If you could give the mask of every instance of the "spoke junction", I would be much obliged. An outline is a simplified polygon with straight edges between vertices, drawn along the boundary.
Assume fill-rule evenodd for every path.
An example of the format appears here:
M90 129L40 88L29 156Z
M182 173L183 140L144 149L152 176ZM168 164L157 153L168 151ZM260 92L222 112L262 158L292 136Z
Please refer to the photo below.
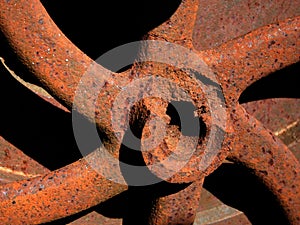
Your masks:
M252 170L277 197L291 224L299 224L300 165L296 158L285 145L259 122L247 114L238 102L241 93L254 82L278 70L298 62L300 58L300 17L293 17L278 23L259 28L243 36L229 41L211 50L196 51L193 45L193 35L199 4L199 0L183 0L174 14L166 21L146 34L143 39L152 40L141 46L138 57L146 59L157 56L161 46L151 47L151 41L161 41L180 46L190 51L186 54L174 53L169 58L179 58L179 63L175 65L167 65L163 62L136 61L130 70L120 73L111 72L95 62L77 48L59 29L38 0L15 0L8 1L0 0L0 26L1 30L16 53L49 93L69 110L74 110L96 125L101 135L103 144L98 150L75 162L52 172L42 168L41 173L24 180L4 184L0 186L0 217L2 222L6 224L42 223L65 217L80 212L114 197L119 194L137 188L130 186L129 177L120 163L99 160L108 149L114 159L131 162L132 158L123 155L131 151L125 144L129 130L133 127L133 132L139 139L136 144L141 151L133 159L139 159L138 166L142 166L164 185L184 185L173 193L160 194L156 189L154 195L149 197L150 211L143 220L152 225L175 224L192 224L200 207L200 196L204 179L222 164L227 156L232 160ZM188 103L194 107L187 119L199 124L202 130L187 135L183 125L176 120L176 115L169 112L171 102ZM148 80L139 86L142 90L126 91L133 95L140 96L140 100L133 103L122 92L140 80ZM162 144L150 147L150 151L142 151L148 146L147 137L154 142L161 136ZM171 97L166 99L152 95L156 89ZM201 73L190 71L184 66L191 64L196 68L201 67ZM127 184L114 183L112 177L120 177ZM114 108L120 94L125 102ZM109 176L103 176L95 169L100 168ZM210 144L208 136L213 136L217 141ZM117 168L118 174L111 170L111 162ZM93 92L100 87L102 92L95 96ZM119 114L117 122L113 121L113 114ZM199 80L208 85L199 87ZM171 84L175 83L179 88L175 90ZM161 160L165 164L153 165ZM1 73L6 74L5 70L1 66ZM212 152L211 148L216 148L218 152ZM163 122L167 129L161 129ZM217 92L209 96L207 92ZM164 160L172 155L172 160ZM156 80L164 80L161 84Z

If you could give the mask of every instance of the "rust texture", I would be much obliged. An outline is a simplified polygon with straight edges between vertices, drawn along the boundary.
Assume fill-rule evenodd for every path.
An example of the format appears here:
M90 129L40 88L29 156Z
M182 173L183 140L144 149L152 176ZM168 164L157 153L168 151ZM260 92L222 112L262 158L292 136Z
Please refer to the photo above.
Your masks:
M299 127L300 119L300 99L282 98L276 99L268 99L245 103L243 106L249 114L253 115L257 119L261 122L271 131L285 143L290 150L292 150L298 160L300 161L300 148L299 141L300 131Z
M199 209L200 198L201 194L203 179L199 179L199 181L193 183L189 186L182 190L177 193L162 197L156 200L154 204L153 211L153 215L151 215L149 220L149 224L162 224L160 225L166 224L170 225L181 224L192 224L194 221L197 213Z
M49 170L38 163L26 155L20 150L7 141L2 137L0 135L0 175L1 173L0 183L8 183L12 181L26 179L50 172Z
M208 64L216 70L220 79L226 99L233 101L238 101L239 96L246 88L259 79L269 74L299 61L299 25L300 17L295 17L292 19L288 19L279 23L266 26L258 29L244 36L228 42L212 50L205 51L204 56Z
M236 132L240 135L236 135L231 148L234 149L229 156L232 160L240 162L252 169L257 176L261 178L277 197L280 202L285 209L288 216L292 224L296 224L299 223L299 210L300 204L299 200L300 180L299 174L300 166L298 161L290 150L273 134L263 127L261 123L251 116L240 106L236 108L237 113L232 117Z
M2 224L38 224L57 219L82 211L90 207L106 200L127 189L125 186L118 185L102 177L83 159L58 171L54 171L42 176L38 176L28 179L16 182L5 184L1 186L1 211L0 216Z
M278 98L276 99L272 99L260 100L255 102L249 102L242 105L246 110L246 111L252 115L260 121L270 130L277 136L284 132L284 128L287 128L291 124L293 124L299 120L300 114L300 99L282 98Z
M251 169L276 196L288 218L290 223L296 225L300 223L300 165L298 160L282 141L244 110L238 101L241 94L246 88L261 78L299 61L300 57L300 26L299 7L288 5L293 1L276 1L271 3L259 1L249 3L245 2L231 5L229 1L225 2L227 9L217 10L223 3L217 0L210 3L212 8L202 1L194 0L183 0L176 11L168 20L145 35L144 39L167 41L195 51L198 57L206 63L214 73L223 93L227 117L226 126L219 128L224 136L218 155L204 171L200 169L203 150L206 145L206 134L202 137L180 137L187 140L181 150L189 152L193 138L197 138L197 148L186 165L182 169L167 180L171 184L189 184L186 188L176 193L154 199L148 220L150 224L190 224L197 219L196 215L200 208L200 196L204 177L210 174L223 163L226 157ZM135 63L133 67L122 73L114 73L95 63L75 46L59 29L38 0L0 0L0 28L10 44L26 66L38 79L46 90L70 110L73 106L74 97L81 78L88 71L89 75L86 90L96 85L103 87L96 100L95 121L99 129L105 137L103 142L115 158L119 159L119 151L121 144L115 134L123 138L128 127L123 118L131 117L131 123L139 125L142 142L152 135L151 131L156 130L158 136L161 131L152 124L148 124L150 117L155 115L163 119L168 125L164 144L146 153L142 153L146 166L158 177L164 177L163 170L151 170L152 164L163 159L174 150L179 139L180 130L176 124L171 124L172 116L166 114L169 102L153 98L144 99L134 106L130 116L126 104L118 106L118 112L113 112L113 104L121 90L136 78L147 78L155 75L171 80L183 89L189 96L208 132L213 130L211 110L201 89L196 85L195 78L190 76L184 71L169 65L153 62ZM116 176L109 168L109 162L99 164L96 151L80 160L55 171L49 171L32 162L33 167L38 168L43 174L0 185L0 219L3 224L39 224L68 216L89 208L107 200L125 191L128 186L115 183L102 176L90 166L91 161L97 167L102 167L110 173L110 177ZM224 13L223 21L229 25L225 27L210 27L217 32L207 31L210 35L203 37L204 33L195 33L193 28L214 10L214 17ZM15 161L8 157L11 152L25 159L13 146L0 139L4 154L0 156L6 168L21 170L25 174L31 172L31 167L11 168ZM87 100L95 97L87 91L73 108L93 122L88 110L93 107L92 102ZM273 14L278 15L283 6L284 14L269 19L257 17L257 9L263 9L268 6ZM114 130L112 123L112 114L125 111L125 116L117 121L121 125L119 130ZM139 55L150 54L161 50L141 46ZM242 8L244 12L249 10L246 19L240 18L240 14L232 14L236 7ZM91 213L84 224L89 224L89 220L98 221L106 220ZM228 224L238 221L249 222L237 214ZM194 45L193 35L204 40L200 46ZM149 90L138 91L134 94L145 97ZM184 98L175 94L173 101L184 101ZM225 38L219 35L223 30L229 31ZM201 6L206 6L205 14L199 13ZM204 70L202 75L208 79L208 72ZM151 80L151 88L155 90L155 82ZM173 160L172 165L176 165L181 160ZM206 38L214 40L214 44L207 42ZM183 60L182 67L189 63ZM214 19L207 19L211 24ZM170 86L165 89L171 92ZM98 81L93 80L97 75ZM216 22L216 26L222 25Z
M70 110L72 106L73 99L81 77L88 69L91 76L90 85L92 85L93 77L97 76L99 84L111 83L104 74L114 74L98 64L94 63L90 58L83 53L68 39L64 35L55 24L39 1L1 1L1 10L0 25L1 29L8 39L18 55L22 58L27 67L31 70L48 91ZM106 134L115 146L115 149L119 147L113 134L110 122L110 110L112 104L111 100L106 94L98 98L102 105L97 106L95 114L98 115L97 121L102 130L107 130ZM92 108L92 105L88 105L88 100L92 96L85 96L79 101L87 107L81 107L81 113L88 117L88 110ZM119 79L114 80L116 86L109 85L107 88L113 97L117 86L121 86L125 81L121 79L121 74L117 74ZM104 76L98 76L99 73Z
M260 27L277 22L300 15L300 2L296 0L289 0L287 1L283 0L269 1L259 0L251 1L253 0L239 1L225 1L219 0L209 1L200 0L199 6L206 10L200 10L199 9L195 26L198 28L194 30L193 38L195 47L198 51L214 48L230 40L248 33Z

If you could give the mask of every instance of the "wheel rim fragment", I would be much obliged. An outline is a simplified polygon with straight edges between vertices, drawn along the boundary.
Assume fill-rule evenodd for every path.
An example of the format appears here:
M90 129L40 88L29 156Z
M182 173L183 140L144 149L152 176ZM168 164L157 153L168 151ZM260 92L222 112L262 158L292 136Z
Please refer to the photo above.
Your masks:
M266 26L256 30L245 36L228 42L215 49L199 52L199 57L203 59L216 73L222 87L231 118L229 122L234 126L235 136L231 136L232 142L230 156L235 160L243 163L248 167L252 168L255 172L277 196L289 218L291 224L297 224L299 220L299 163L284 145L279 141L273 138L258 122L244 114L243 110L238 105L238 98L243 90L257 80L277 70L299 61L299 35L300 17L295 17L273 25ZM0 21L0 27L18 54L31 71L35 74L46 88L65 105L71 108L75 90L83 73L93 62L69 41L56 26L39 2L40 1L2 1L0 7L1 12ZM47 206L51 212L51 219L56 219L85 209L109 198L125 190L124 186L113 184L89 168L84 159L66 167L48 174L42 177L36 177L29 180L5 185L1 210L3 221L16 224L29 221L27 207L34 203L34 209L44 209L46 202L52 203ZM167 22L150 32L145 38L157 40L163 40L179 44L193 50L192 39L192 31L196 17L198 1L187 0L182 2L178 10ZM250 131L259 131L273 149L279 150L275 153L271 151L272 154L284 154L288 163L282 161L282 157L275 157L277 161L272 161L271 168L261 161L262 165L258 165L253 159L246 157L253 156L244 151L248 148L240 146L240 141L246 142ZM48 221L50 213L46 211L35 218L34 210L29 210L33 224ZM85 200L90 199L90 204L82 204L70 209L76 203L68 201L70 196ZM164 209L156 205L157 213L151 215L154 224L162 224L159 218ZM113 77L118 76L123 79L122 84L129 82L128 72L121 74L114 74ZM113 73L96 64L94 73ZM27 197L25 188L33 187L36 186ZM276 173L276 165L283 169L285 173ZM287 183L282 181L282 175L285 179L289 177L294 177ZM191 19L186 23L185 15L191 15ZM54 215L55 208L59 208L61 212ZM75 178L70 178L67 174L79 175ZM59 200L54 196L58 192L61 196ZM104 123L99 126L104 128L110 124ZM265 166L264 171L259 171L259 166ZM22 188L23 192L19 195L16 191ZM265 140L257 139L258 145ZM184 196L179 193L177 200ZM84 184L78 188L78 182ZM190 218L182 222L189 223ZM45 202L40 201L42 195ZM100 189L96 184L103 185ZM178 28L183 32L178 34ZM192 207L197 208L197 202ZM247 127L240 130L240 126ZM254 128L248 125L255 124ZM31 40L37 40L33 44ZM159 201L165 201L162 197ZM92 153L89 157L94 158ZM200 193L201 188L196 192ZM28 17L28 21L23 19ZM254 136L251 140L256 140ZM236 152L232 150L240 149ZM188 192L193 196L193 192ZM266 167L269 171L265 172Z

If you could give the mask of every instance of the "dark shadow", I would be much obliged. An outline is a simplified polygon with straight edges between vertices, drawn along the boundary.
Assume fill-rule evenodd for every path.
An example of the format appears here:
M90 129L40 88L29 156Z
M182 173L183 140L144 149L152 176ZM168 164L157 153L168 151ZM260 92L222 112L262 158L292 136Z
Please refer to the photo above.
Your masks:
M148 219L151 214L151 210L153 210L153 207L157 198L164 196L170 195L178 192L186 188L190 184L173 184L162 181L162 182L155 184L147 186L139 187L129 187L128 193L129 199L128 197L127 208L126 206L127 211L123 220L123 225L130 225L134 224L147 225L149 224Z
M189 185L187 184L181 184L181 185L166 183L168 182L161 182L161 183L144 187L131 187L126 191L98 205L70 216L51 222L45 223L45 225L64 225L72 222L80 218L85 215L94 211L108 218L118 218L123 219L123 224L126 225L126 224L130 225L135 224L144 225L148 225L147 220L156 198L172 194L184 189Z
M100 204L83 211L64 218L56 220L52 222L44 223L46 225L63 225L68 224L94 211L99 213L104 216L110 218L124 218L127 211L127 207L129 200L129 195L128 191L124 191L124 192Z
M189 184L172 184L158 178L146 168L141 172L133 169L133 170L128 169L124 164L129 165L139 166L138 170L145 165L140 149L132 149L122 143L120 150L120 162L125 163L120 165L123 176L128 183L138 183L137 179L142 179L142 181L149 179L158 182L150 185L140 186L130 186L129 184L128 190L96 206L68 217L57 220L46 224L49 225L57 225L69 223L93 211L95 211L108 218L119 218L123 219L123 225L129 225L134 224L147 225L149 216L157 198L176 193L186 188ZM130 129L137 129L132 132L127 132L124 137L124 142L129 142L125 139L130 138L133 133L140 137L140 123L136 127L133 123ZM136 143L136 148L138 148L140 143Z
M218 169L206 178L204 183L204 187L224 203L245 213L245 214L253 225L278 224L282 225L289 224L275 197L256 176L244 167L234 164L225 163L221 165Z
M138 40L148 31L162 23L171 16L181 1L156 0L150 1L135 0L127 1L100 1L88 0L83 2L67 0L42 0L43 4L53 19L68 38L85 53L94 59L109 50L122 44ZM1 104L0 135L22 150L28 155L52 170L73 162L81 157L73 136L71 115L56 108L38 97L16 81L0 65L0 100ZM246 214L253 224L288 224L275 198L257 178L244 168L233 164L227 164L222 166L206 179L203 186L227 204L241 210ZM48 224L66 224L94 210L108 217L117 218L125 218L128 224L137 219L141 221L146 217L155 198L177 192L183 189L187 185L174 185L163 182L145 187L129 187L129 190L97 206L77 214ZM270 75L257 82L244 91L240 98L240 103L275 97L300 97L298 89L299 81L300 64L298 63ZM122 145L121 154L121 160L132 165L144 165L141 153ZM178 119L173 119L173 124L178 124ZM38 82L30 76L26 76L34 82ZM21 65L16 63L13 67L17 68ZM14 59L15 55L11 54L10 58ZM3 48L0 51L7 53ZM175 115L174 111L169 115Z
M299 83L300 85L300 63L297 63L277 71L261 79L254 83L245 90L241 95L239 101L241 103L271 98L300 98Z
M123 218L123 225L129 225L134 224L147 225L149 217L153 208L153 205L158 197L173 194L187 187L190 184L172 184L162 180L151 173L151 171L147 168L140 149L141 147L140 139L142 135L143 128L146 122L147 117L142 120L137 116L137 120L132 120L130 124L130 131L126 132L123 139L123 143L129 143L134 149L129 146L122 144L120 151L120 166L124 179L130 184L140 184L147 183L151 180L154 184L139 186L129 186L128 193L128 200L124 209L126 212ZM134 135L137 141L132 141L133 139L132 135ZM136 168L131 168L128 166L136 166ZM111 205L112 209L115 206Z
M29 156L48 168L52 170L59 168L75 161L82 157L77 148L73 134L72 127L71 114L57 108L42 99L15 80L1 64L0 67L0 100L1 104L0 129L0 135L2 136Z
M224 164L205 179L204 187L223 202L228 205L244 212L247 217L253 225L277 224L284 225L288 225L289 223L272 193L249 171L244 167L234 164ZM144 187L129 187L129 190L122 193L98 205L80 213L61 219L51 223L47 223L47 225L57 225L69 223L90 212L95 211L109 218L123 218L123 225L132 224L137 224L146 225L147 221L152 205L157 197L169 195L177 192L187 187L189 184L181 185L176 185L162 182L157 184Z
M129 184L136 183L148 183L149 180L155 181L157 183L162 181L150 172L146 166L141 150L141 142L142 132L146 122L147 122L150 113L148 109L143 107L143 104L137 103L132 109L129 123L130 125L129 129L125 132L120 150L119 161L120 159L120 167L124 178ZM180 101L173 101L168 104L166 112L171 118L169 125L177 125L182 134L182 135L199 137L199 139L203 139L206 134L206 126L202 119L194 116L194 113L196 109L194 105L190 102ZM136 169L130 166L134 166L138 169Z
M113 48L126 43L140 40L143 35L148 31L159 25L165 21L172 15L182 1L178 0L171 1L165 0L154 0L150 1L142 0L116 1L96 1L92 0L78 1L66 0L62 1L58 0L41 0L42 3L52 18L65 35L79 48L94 60L107 51Z
M129 204L133 207L141 210L145 210L143 203L152 201L156 198L176 193L185 188L190 184L182 184L180 185L176 184L172 184L165 182L161 182L156 184L142 187L131 187L126 191L98 205L95 209L97 212L109 218L123 218L127 216L128 212L126 214L126 209L128 209ZM134 205L139 202L136 206Z
M197 117L196 118L194 114L197 109L196 108L191 102L179 101L171 101L168 105L166 113L171 118L170 125L177 125L182 134L182 135L189 136L199 136L199 138L204 139L207 133L207 128L202 118Z
M1 45L0 52L0 57L4 58L5 62L6 65L24 80L31 83L40 85L40 83L36 77L29 71L25 65L21 63L21 61L15 51L12 49L3 33L0 30L0 47Z
M146 166L141 150L141 142L142 132L145 124L147 120L147 116L143 119L139 118L139 111L134 111L138 115L134 115L134 119L131 119L129 129L125 133L123 138L121 147L119 153L120 166L122 174L127 183L132 184L142 185L143 184L148 183L148 181L152 181L156 183L163 181L155 176Z

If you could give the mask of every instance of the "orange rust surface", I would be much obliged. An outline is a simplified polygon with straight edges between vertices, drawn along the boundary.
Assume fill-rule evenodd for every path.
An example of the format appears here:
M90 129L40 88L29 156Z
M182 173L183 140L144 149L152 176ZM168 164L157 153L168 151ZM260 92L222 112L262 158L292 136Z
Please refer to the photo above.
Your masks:
M277 70L300 61L300 40L299 35L300 17L295 17L280 22L262 27L244 36L227 42L212 50L198 52L199 57L205 61L215 73L221 86L225 99L228 126L222 129L226 134L220 154L205 175L210 173L219 166L228 154L235 161L243 164L254 172L276 196L281 204L291 224L299 224L300 167L299 163L286 146L239 106L238 99L241 93L255 81ZM159 64L144 64L144 67L134 66L131 70L118 74L112 72L93 62L66 38L51 19L38 0L0 0L0 28L25 65L30 69L49 92L70 109L73 105L73 98L81 77L89 68L91 77L101 73L99 83L105 84L103 90L98 99L95 115L98 127L106 136L105 145L109 145L115 157L118 157L120 145L116 139L111 123L111 110L115 96L120 92L120 87L125 86L133 79L132 74L142 75L152 70L152 73L161 73L161 77L169 78L185 88L196 103L203 102L202 97L195 97L198 92L193 85L180 71L165 72ZM113 183L100 175L89 166L84 158L65 167L42 176L1 186L0 199L0 217L3 224L41 223L67 216L83 210L106 200L126 190L126 186ZM173 195L161 196L153 206L151 217L151 224L166 224L168 220L172 224L188 224L192 222L199 203L202 179L196 171L197 159L194 154L192 165L181 174L176 182L193 182L189 187ZM183 0L178 9L170 19L148 33L145 38L153 40L162 40L181 45L187 48L195 50L192 41L192 37L199 5L198 0ZM88 93L79 101L87 106L79 112L85 116L89 114L84 110L93 106L85 100L91 97ZM94 152L86 159L97 160ZM153 156L161 157L160 153L154 152ZM186 179L188 172L193 179ZM98 165L108 169L108 165ZM125 133L125 129L117 132ZM109 80L105 75L110 74ZM164 114L163 110L157 114ZM121 110L127 107L120 106ZM209 121L209 115L205 121ZM93 85L91 79L89 84Z
M182 190L174 194L170 194L170 195L159 198L155 201L153 208L153 213L149 219L149 224L154 224L161 225L168 224L172 225L181 224L192 224L194 221L199 208L201 192L202 189L203 179L200 178L198 181L193 183L189 186Z
M300 41L299 37L300 33L300 16L277 23L262 27L242 37L230 41L212 50L205 51L200 53L204 59L217 73L223 88L224 94L227 100L233 101L237 102L240 95L245 89L259 79L268 75L269 74L299 61L300 55Z
M251 32L256 29L269 24L275 24L286 19L298 16L300 15L300 2L296 0L279 0L273 1L257 0L253 1L249 0L243 1L231 1L215 0L211 1L199 0L199 8L204 10L199 10L197 16L196 22L193 35L193 42L196 49L200 51L215 48L235 38Z
M261 123L251 116L240 106L236 108L236 113L232 117L233 123L237 134L233 140L232 145L233 150L229 156L229 158L244 165L252 170L258 177L262 179L265 184L276 196L285 210L290 222L293 224L299 223L300 217L300 200L299 196L300 186L300 166L299 162L293 154L281 141L281 140L265 128Z
M26 177L26 174L29 177L40 175L49 172L49 170L38 163L26 155L20 150L7 141L2 137L0 135L0 165L2 169L7 168L11 173L22 174Z
M2 191L0 197L1 200L0 205L1 210L0 215L2 224L38 224L57 219L79 212L106 200L126 190L126 186L118 185L102 177L83 159L57 171L54 171L42 176L35 177L30 179L7 184L1 186Z

